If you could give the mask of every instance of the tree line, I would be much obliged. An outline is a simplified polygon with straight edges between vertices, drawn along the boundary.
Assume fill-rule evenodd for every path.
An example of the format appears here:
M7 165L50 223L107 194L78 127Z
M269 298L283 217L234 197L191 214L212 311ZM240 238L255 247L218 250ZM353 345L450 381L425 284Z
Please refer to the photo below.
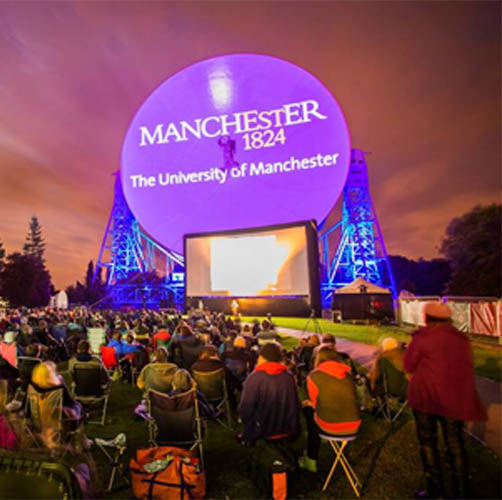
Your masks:
M42 227L37 217L32 215L22 252L14 252L6 256L2 241L0 239L0 297L12 307L43 307L48 305L51 297L56 291L51 279L50 273L46 266L45 254L46 244L42 234ZM101 273L97 273L97 278L93 281L94 269L93 261L89 261L86 276L83 284L78 281L74 285L67 288L68 297L71 303L80 304L91 304L98 301L104 296L106 289L101 277Z
M49 272L46 267L44 256L46 245L42 235L42 229L36 216L33 216L29 225L29 230L25 240L22 252L14 252L6 257L2 242L0 240L0 296L4 299L13 307L25 306L30 307L38 307L47 305L54 290Z
M447 227L439 249L443 258L413 261L401 256L389 256L398 290L405 289L418 295L501 296L502 256L502 204L494 204L484 206L476 206L470 211L452 220ZM37 217L33 216L29 224L29 228L22 251L7 255L0 239L0 296L12 306L42 307L48 304L51 296L56 292L44 257L46 246L42 233L42 228ZM94 262L90 260L83 282L79 281L65 289L72 304L94 304L106 295L106 285L99 269L94 280ZM152 277L144 275L127 281L133 283L160 280L158 276Z
M502 204L492 204L487 206L476 206L469 212L452 220L448 225L438 251L444 258L413 261L401 256L389 256L398 291L405 289L417 295L436 295L501 297L502 272L501 267L502 257L501 253L502 243L501 229L502 225Z

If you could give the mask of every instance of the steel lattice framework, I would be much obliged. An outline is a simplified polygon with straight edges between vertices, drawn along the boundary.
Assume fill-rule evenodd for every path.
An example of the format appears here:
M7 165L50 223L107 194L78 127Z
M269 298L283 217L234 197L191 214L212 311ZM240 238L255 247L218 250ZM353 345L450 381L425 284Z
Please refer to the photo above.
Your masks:
M184 300L184 260L181 255L163 248L142 232L124 197L119 173L116 172L113 207L106 229L95 270L95 278L101 269L105 268L108 297L114 307L127 305L157 307L162 303L182 305ZM333 291L350 283L360 276L370 282L391 289L395 298L396 289L382 234L370 194L365 153L353 148L348 177L344 188L341 220L319 236L323 274L321 286L323 306L330 307ZM154 285L138 282L138 277L158 271L162 275L162 283ZM330 241L338 228L340 235L334 256L330 251Z
M361 277L370 282L391 289L395 298L396 290L393 276L377 216L370 195L367 168L364 151L353 149L349 171L343 194L342 220L324 232L319 238L321 246L321 260L323 269L322 290L323 305L327 308L330 304L334 290L350 283L357 278ZM328 236L337 229L341 230L339 242L333 257L331 258Z
M114 187L114 201L101 246L95 270L94 280L102 268L106 270L106 285L108 294L105 300L115 307L129 305L138 307L159 307L162 303L169 304L183 304L183 272L175 272L183 269L184 263L183 257L176 253L163 248L142 232L124 197L119 172L115 172L116 177ZM151 280L153 273L158 274L160 279Z

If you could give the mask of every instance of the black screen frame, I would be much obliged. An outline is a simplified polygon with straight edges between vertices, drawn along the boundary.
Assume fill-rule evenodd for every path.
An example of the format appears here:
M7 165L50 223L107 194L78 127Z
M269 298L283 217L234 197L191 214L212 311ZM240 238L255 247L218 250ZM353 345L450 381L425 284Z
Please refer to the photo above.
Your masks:
M184 307L186 312L189 300L198 300L211 299L212 303L220 301L228 302L230 300L242 298L251 300L270 301L278 300L284 303L284 308L287 309L287 301L291 301L295 299L302 299L305 304L319 316L321 312L320 276L319 267L319 255L317 225L316 220L307 220L288 223L222 231L216 231L197 233L189 233L184 235L183 242L185 260L184 287ZM243 235L266 231L272 231L291 228L300 227L305 228L306 238L306 243L308 275L308 284L309 294L305 295L285 296L286 295L274 296L254 297L232 296L220 297L188 296L187 291L187 280L190 264L187 258L187 241L192 238L198 238L220 236ZM302 315L305 315L305 310Z

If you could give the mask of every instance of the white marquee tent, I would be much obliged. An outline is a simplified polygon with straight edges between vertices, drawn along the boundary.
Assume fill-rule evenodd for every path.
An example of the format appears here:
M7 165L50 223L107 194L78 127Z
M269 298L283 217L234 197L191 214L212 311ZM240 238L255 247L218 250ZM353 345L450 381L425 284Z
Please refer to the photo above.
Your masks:
M391 294L390 290L376 285L367 281L362 278L356 278L353 282L335 291L336 294L356 294L360 293L373 294ZM363 289L360 288L363 287Z

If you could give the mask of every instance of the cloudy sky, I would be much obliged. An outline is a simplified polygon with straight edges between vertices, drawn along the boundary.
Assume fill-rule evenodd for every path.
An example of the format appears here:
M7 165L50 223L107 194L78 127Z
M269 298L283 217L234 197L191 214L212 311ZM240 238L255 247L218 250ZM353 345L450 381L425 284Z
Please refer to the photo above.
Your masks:
M0 238L8 253L21 249L32 214L38 215L47 244L47 263L57 287L64 287L83 276L88 260L96 258L112 204L113 174L118 169L123 137L137 108L159 84L181 68L211 56L234 52L266 53L291 61L315 74L332 92L346 114L353 146L368 151L371 191L389 252L413 258L437 256L441 237L450 220L477 205L500 200L501 133L501 2L241 2L0 2Z

